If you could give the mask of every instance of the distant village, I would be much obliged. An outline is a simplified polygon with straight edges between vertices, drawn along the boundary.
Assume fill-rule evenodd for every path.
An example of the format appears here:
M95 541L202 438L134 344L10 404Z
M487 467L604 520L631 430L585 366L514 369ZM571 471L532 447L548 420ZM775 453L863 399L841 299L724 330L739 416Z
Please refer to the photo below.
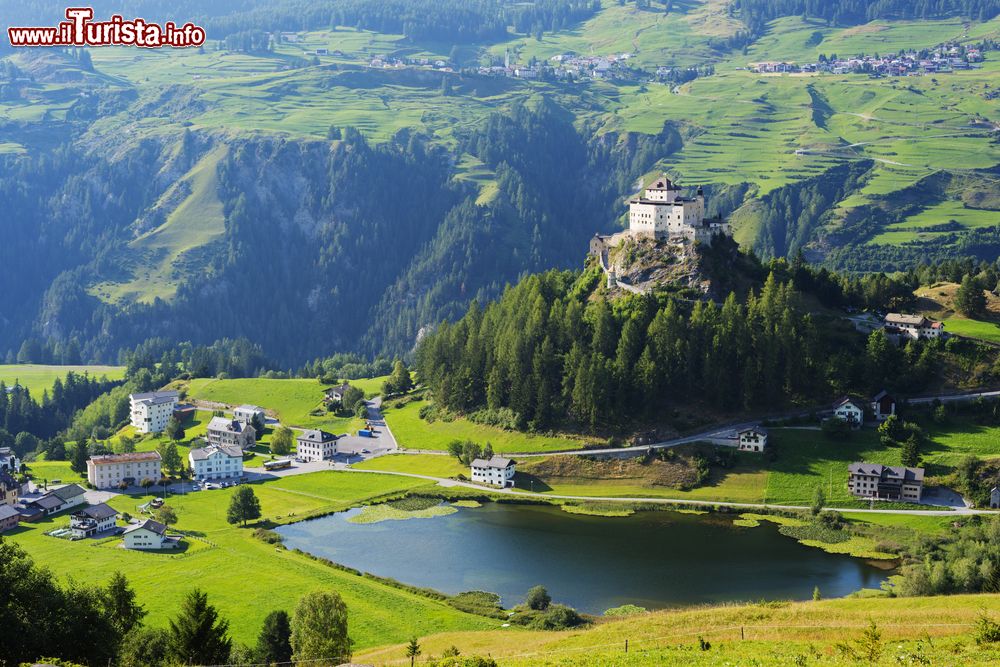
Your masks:
M797 73L862 74L872 76L917 76L933 74L943 74L980 67L989 44L971 47L955 44L944 44L931 49L902 51L896 54L859 55L847 57L821 55L816 62L801 64L790 62L761 62L752 64L747 68L752 72L762 74Z

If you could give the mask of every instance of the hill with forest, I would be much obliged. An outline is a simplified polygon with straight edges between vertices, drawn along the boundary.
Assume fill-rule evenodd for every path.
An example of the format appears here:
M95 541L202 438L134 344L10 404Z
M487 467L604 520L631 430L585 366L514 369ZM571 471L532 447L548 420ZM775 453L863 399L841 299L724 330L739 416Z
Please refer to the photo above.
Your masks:
M621 228L625 198L661 171L688 187L705 186L711 214L731 217L739 244L765 259L798 256L833 269L863 273L905 270L932 259L994 260L1000 250L996 89L1000 84L1000 4L994 0L947 0L942 2L759 0L546 0L529 4L495 0L422 2L337 0L230 0L210 4L118 0L102 9L154 20L192 20L209 30L205 48L165 52L124 49L0 49L0 197L7 213L0 221L0 261L14 289L0 290L0 361L62 362L57 350L79 340L79 361L108 363L147 340L201 344L246 338L283 368L336 351L404 355L441 319L458 319L474 299L485 304L526 273L577 268L590 236ZM835 57L911 52L919 60L935 53L982 54L965 68L907 77L852 73L761 74L753 69L758 62L817 63ZM64 8L51 0L10 0L4 14L12 25L54 25Z

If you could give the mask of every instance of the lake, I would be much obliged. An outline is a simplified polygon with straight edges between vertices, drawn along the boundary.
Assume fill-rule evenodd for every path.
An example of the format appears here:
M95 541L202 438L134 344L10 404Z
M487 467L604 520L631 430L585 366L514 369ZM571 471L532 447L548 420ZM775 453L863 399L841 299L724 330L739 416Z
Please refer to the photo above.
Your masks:
M569 514L555 507L488 503L479 508L460 508L454 515L357 525L346 520L362 510L356 509L277 528L288 548L297 548L359 570L451 594L477 589L499 593L507 607L520 603L529 588L539 583L547 587L554 600L594 614L629 602L651 609L731 601L809 599L816 585L824 597L840 597L864 587L878 587L887 573L859 559L827 553L778 534L777 527L767 521L752 529L733 526L731 516L718 514L696 515L666 511L644 512L623 519Z

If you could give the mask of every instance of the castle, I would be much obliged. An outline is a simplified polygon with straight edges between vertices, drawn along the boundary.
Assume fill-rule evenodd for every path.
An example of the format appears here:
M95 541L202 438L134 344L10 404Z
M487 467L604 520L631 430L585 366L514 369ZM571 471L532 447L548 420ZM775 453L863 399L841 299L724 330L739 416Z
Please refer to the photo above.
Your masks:
M591 242L591 252L597 254L620 244L624 239L686 239L711 245L713 237L720 234L727 236L731 234L728 223L720 220L707 219L705 212L705 199L703 191L699 188L694 198L682 197L680 188L664 175L643 191L642 195L629 201L629 226L627 230L610 235L596 235Z

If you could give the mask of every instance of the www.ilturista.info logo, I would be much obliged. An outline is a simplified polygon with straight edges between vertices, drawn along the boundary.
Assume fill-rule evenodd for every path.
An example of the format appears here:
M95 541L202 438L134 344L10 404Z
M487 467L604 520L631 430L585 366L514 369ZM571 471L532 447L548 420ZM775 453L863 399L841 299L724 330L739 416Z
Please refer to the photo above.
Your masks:
M115 14L108 21L93 22L94 10L88 7L66 8L65 15L67 19L54 27L9 27L8 34L10 44L15 47L70 46L133 46L147 48L172 47L176 48L195 47L203 45L206 38L205 29L190 23L178 27L173 21L161 25L140 19L126 20Z

